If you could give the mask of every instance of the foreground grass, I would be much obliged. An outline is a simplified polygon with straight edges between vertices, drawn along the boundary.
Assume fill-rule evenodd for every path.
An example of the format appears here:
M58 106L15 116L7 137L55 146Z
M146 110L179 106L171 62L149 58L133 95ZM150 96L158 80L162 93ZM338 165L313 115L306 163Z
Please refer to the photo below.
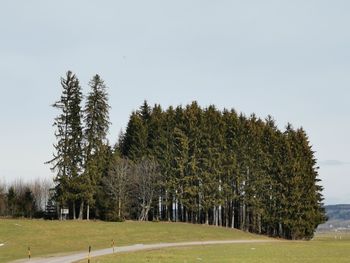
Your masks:
M92 259L90 263L132 263L137 262L141 263L145 262L150 263L187 263L210 262L225 263L244 262L248 263L281 262L291 263L292 262L316 262L321 263L346 262L350 262L350 234L344 235L343 233L341 241L338 236L336 240L333 233L327 235L317 235L315 239L311 241L283 241L275 243L239 244L221 245L215 245L184 248L176 248L139 252L127 254L118 254Z
M235 230L208 226L178 223L148 223L130 222L116 223L96 221L57 221L0 219L0 244L4 244L0 249L0 262L8 262L16 259L25 258L27 255L27 248L31 247L31 253L33 257L58 253L64 253L87 250L89 245L94 249L110 247L112 238L117 246L141 243L177 242L184 241L218 240L239 239L250 239L265 238Z

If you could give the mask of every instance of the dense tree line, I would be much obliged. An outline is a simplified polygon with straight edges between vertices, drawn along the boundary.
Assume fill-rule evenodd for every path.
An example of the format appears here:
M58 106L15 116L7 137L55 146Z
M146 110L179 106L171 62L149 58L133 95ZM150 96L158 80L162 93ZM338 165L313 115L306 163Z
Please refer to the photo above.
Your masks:
M322 207L322 187L318 185L316 161L306 133L302 128L295 129L288 123L285 131L280 131L271 116L263 120L253 115L248 117L233 110L217 110L214 105L203 109L195 102L184 107L169 108L164 111L159 104L151 108L146 102L136 111L131 114L125 133L120 134L117 144L111 148L106 138L109 126L109 113L108 96L104 81L96 74L89 83L90 91L85 100L85 107L80 106L84 100L78 78L71 72L67 72L66 77L61 79L62 93L60 100L53 105L60 113L55 120L56 139L54 158L49 162L56 173L54 198L59 208L69 208L71 219L87 219L91 216L105 220L122 220L126 219L149 220L160 220L209 224L241 229L246 231L291 239L311 238L317 225L325 220L324 211Z
M291 239L311 238L317 225L325 220L324 211L322 207L322 187L318 185L319 180L314 155L306 133L302 128L294 129L289 123L283 132L278 129L272 117L262 120L253 115L247 117L232 110L219 111L214 105L203 109L195 102L185 107L170 107L164 111L158 104L152 108L145 102L138 111L132 113L126 130L118 147L122 157L137 163L144 158L154 159L159 166L160 174L155 193L146 218L152 219L211 224Z

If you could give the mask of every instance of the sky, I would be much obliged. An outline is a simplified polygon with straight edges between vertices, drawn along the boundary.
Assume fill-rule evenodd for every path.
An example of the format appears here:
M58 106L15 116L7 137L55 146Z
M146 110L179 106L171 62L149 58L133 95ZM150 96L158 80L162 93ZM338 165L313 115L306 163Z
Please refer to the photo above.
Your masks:
M165 108L171 105L185 105L195 100L204 107L214 103L219 109L233 108L248 115L253 113L262 118L272 114L281 130L289 121L295 127L303 127L307 132L318 162L320 179L326 204L350 203L350 106L349 102L350 96L350 2L345 0L321 0L211 1L205 0L91 1L87 0L33 1L5 0L1 2L0 15L0 181L8 183L16 179L52 178L54 174L44 162L51 159L55 142L53 120L59 112L50 106L61 96L60 78L71 69L80 80L84 93L88 93L88 83L94 74L100 74L108 86L111 123L109 139L114 144L121 129L125 129L130 114L146 100L151 104L158 103Z

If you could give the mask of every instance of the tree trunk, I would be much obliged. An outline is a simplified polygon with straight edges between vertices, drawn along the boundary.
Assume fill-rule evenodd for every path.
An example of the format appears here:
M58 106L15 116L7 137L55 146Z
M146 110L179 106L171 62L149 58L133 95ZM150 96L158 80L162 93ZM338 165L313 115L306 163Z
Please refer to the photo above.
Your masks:
M167 215L167 221L169 221L170 223L171 219L171 212L172 204L167 204L167 209L166 213Z
M179 220L179 218L178 213L179 215L178 210L178 200L176 196L175 203L175 222L178 222Z
M82 220L83 218L83 213L84 205L84 201L82 201L80 205L79 212L79 220Z
M232 206L232 213L231 224L231 228L234 228L235 226L235 211L234 202L233 201L231 202Z
M213 208L213 223L212 221L213 225L217 226L218 225L217 216L217 209L215 205Z
M177 221L175 220L176 216L175 214L176 212L175 202L173 198L172 207L172 221Z
M148 221L148 215L150 208L150 206L147 206L147 207L144 214L144 220L147 221Z
M168 193L166 189L165 194L165 217L167 221L170 221L169 209L168 204Z
M163 197L159 196L158 211L159 215L158 213L158 218L156 219L161 220L162 218L162 198Z
M279 229L278 233L279 231L279 236L282 237L283 235L283 231L282 224L283 223L279 222Z
M73 219L76 220L76 210L75 201L73 201Z
M181 217L180 221L182 221L183 223L184 219L184 207L182 203L181 202L180 208L181 206Z
M87 215L86 220L89 220L90 207L88 202L87 207Z
M227 211L226 214L226 227L231 227L230 223L232 222L230 221L232 212L231 211L231 202L229 201L227 201L226 210Z
M118 215L120 221L121 218L121 198L119 198L118 201Z
M62 214L61 211L62 207L59 202L58 204L57 202L56 211L56 212L59 216L59 220L63 220Z
M250 210L249 207L246 206L245 211L246 218L245 221L245 230L249 231L250 229L250 220L251 212L248 210Z
M246 215L245 217L246 212L245 208L245 204L242 205L241 221L241 227L240 225L241 230L245 230L245 223Z

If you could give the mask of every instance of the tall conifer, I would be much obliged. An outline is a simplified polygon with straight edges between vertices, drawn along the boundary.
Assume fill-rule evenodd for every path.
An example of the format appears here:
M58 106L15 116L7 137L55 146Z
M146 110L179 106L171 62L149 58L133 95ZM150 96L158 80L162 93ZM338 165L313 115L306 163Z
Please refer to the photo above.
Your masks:
M84 132L85 144L85 164L84 179L83 200L87 202L87 219L89 219L89 210L90 206L94 201L94 196L97 190L97 186L101 180L104 168L103 166L105 158L105 154L107 153L107 135L109 127L109 111L110 107L108 103L108 99L107 88L103 81L99 75L95 75L89 83L90 89L84 110L84 114L85 128ZM81 204L80 215L82 214L84 202Z
M52 170L57 172L55 179L56 185L56 197L61 206L72 205L73 214L73 218L75 218L75 204L79 195L79 188L82 165L82 142L81 111L81 106L82 94L78 79L71 71L67 71L66 78L61 78L62 94L60 100L54 103L53 107L60 110L62 112L55 118L54 125L56 129L55 135L58 142L54 146L55 149L54 158L47 163L53 163Z

